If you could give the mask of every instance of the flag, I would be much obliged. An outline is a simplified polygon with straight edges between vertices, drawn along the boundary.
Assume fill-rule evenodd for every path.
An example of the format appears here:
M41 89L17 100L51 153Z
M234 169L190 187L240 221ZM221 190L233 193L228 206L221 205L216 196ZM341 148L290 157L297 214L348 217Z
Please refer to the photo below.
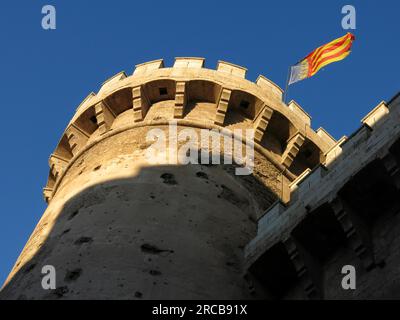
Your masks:
M317 48L308 55L298 63L296 65L292 66L290 72L289 85L304 79L311 77L317 73L320 69L329 64L338 61L342 60L347 57L350 53L351 48L352 44L355 39L354 35L348 32L346 35Z

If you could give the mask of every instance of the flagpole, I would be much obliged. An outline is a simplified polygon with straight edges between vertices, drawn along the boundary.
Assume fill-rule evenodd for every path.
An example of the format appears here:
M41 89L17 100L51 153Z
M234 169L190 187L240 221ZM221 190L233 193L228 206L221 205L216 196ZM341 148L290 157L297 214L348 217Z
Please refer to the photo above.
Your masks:
M283 101L286 105L287 94L289 86L290 75L291 67L289 67L288 70L287 78L285 88L283 99Z

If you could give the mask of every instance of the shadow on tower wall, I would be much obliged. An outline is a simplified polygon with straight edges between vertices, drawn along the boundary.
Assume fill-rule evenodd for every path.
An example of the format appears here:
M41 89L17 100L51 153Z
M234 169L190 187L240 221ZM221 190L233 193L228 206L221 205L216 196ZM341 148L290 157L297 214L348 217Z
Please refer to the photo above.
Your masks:
M136 176L124 179L117 179L93 185L82 190L62 204L59 194L55 196L28 242L0 294L0 299L241 299L264 298L264 293L248 289L250 285L244 280L242 267L244 246L255 236L257 211L260 206L259 199L270 204L276 200L276 195L262 184L255 176L233 177L226 166L191 165L187 166L159 166L143 168ZM46 265L53 265L56 271L56 290L46 290L42 289L42 268Z

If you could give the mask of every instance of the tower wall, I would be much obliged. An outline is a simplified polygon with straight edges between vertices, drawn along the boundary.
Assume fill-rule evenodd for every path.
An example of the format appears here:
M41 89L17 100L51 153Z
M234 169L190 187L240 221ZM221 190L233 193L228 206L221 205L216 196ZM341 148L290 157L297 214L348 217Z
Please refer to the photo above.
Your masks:
M290 108L281 102L281 89L263 76L254 83L245 80L245 68L221 61L215 71L203 68L204 58L178 58L172 68L165 68L161 60L138 65L131 77L122 72L105 82L97 94L90 94L78 108L49 160L50 172L44 195L49 205L17 261L0 294L3 299L62 299L110 298L121 299L143 298L150 299L174 298L189 299L253 298L268 297L263 289L257 289L245 275L243 249L256 234L256 222L277 199L287 203L291 183L306 169L310 169L319 164L324 154L336 142L328 135L313 131L307 114L293 101ZM150 129L162 129L170 143L171 139L168 127L172 120L177 124L178 132L190 128L199 133L201 129L216 130L253 129L255 137L254 171L249 176L235 176L236 164L206 165L183 165L178 162L170 163L149 164L146 152L151 144L146 138ZM52 264L57 270L57 290L46 291L41 288L41 267ZM244 139L234 136L244 147Z
M349 137L343 137L326 153L324 162L313 170L307 170L290 184L290 201L285 204L277 202L258 220L257 236L245 247L245 265L249 271L273 297L292 299L399 299L400 289L398 271L399 254L400 172L400 95L398 94L388 102L381 102L363 118L361 127ZM342 280L348 274L341 271L344 266L354 267L356 288L347 289L342 286Z

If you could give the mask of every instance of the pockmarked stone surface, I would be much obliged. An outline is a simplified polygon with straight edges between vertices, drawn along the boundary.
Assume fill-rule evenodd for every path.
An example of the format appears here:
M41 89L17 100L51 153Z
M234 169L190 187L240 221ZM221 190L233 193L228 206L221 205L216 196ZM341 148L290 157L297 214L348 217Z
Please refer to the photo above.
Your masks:
M254 83L245 79L246 69L220 60L216 70L206 69L202 58L177 58L173 67L165 67L162 59L137 65L131 76L121 72L106 81L97 93L90 93L77 109L49 159L49 177L43 192L48 206L0 292L0 299L251 299L347 297L334 287L336 264L345 263L350 250L337 248L353 248L368 270L384 265L370 251L367 231L375 220L369 217L353 218L360 209L353 203L348 204L349 191L340 191L355 173L367 166L367 160L379 155L383 161L367 170L388 170L386 181L397 181L398 147L390 147L398 136L398 97L388 104L382 103L363 120L363 128L348 139L335 140L323 128L313 131L310 116L293 100L287 105L282 102L282 89L264 76L260 76ZM227 143L218 148L211 144L207 151L200 143L188 153L196 152L194 158L209 153L222 160L218 163L181 163L187 153L178 154L176 158L162 157L176 153L170 126L175 125L178 137L190 133L199 138L204 130L221 132L221 137L230 137L241 154L247 150L247 140L236 132L249 130L254 133L254 166L249 175L237 175L235 170L244 166L240 163L226 161L226 154L233 151ZM156 144L148 135L155 129L168 142L159 150L161 162L149 163L148 150ZM42 268L47 265L55 266L56 274L56 289L44 290ZM399 189L388 187L388 206L393 210L391 201ZM186 139L178 139L178 149L185 145ZM318 216L309 223L309 211ZM314 235L321 228L323 234L321 239ZM338 198L327 196L344 193ZM387 158L387 149L393 156Z

